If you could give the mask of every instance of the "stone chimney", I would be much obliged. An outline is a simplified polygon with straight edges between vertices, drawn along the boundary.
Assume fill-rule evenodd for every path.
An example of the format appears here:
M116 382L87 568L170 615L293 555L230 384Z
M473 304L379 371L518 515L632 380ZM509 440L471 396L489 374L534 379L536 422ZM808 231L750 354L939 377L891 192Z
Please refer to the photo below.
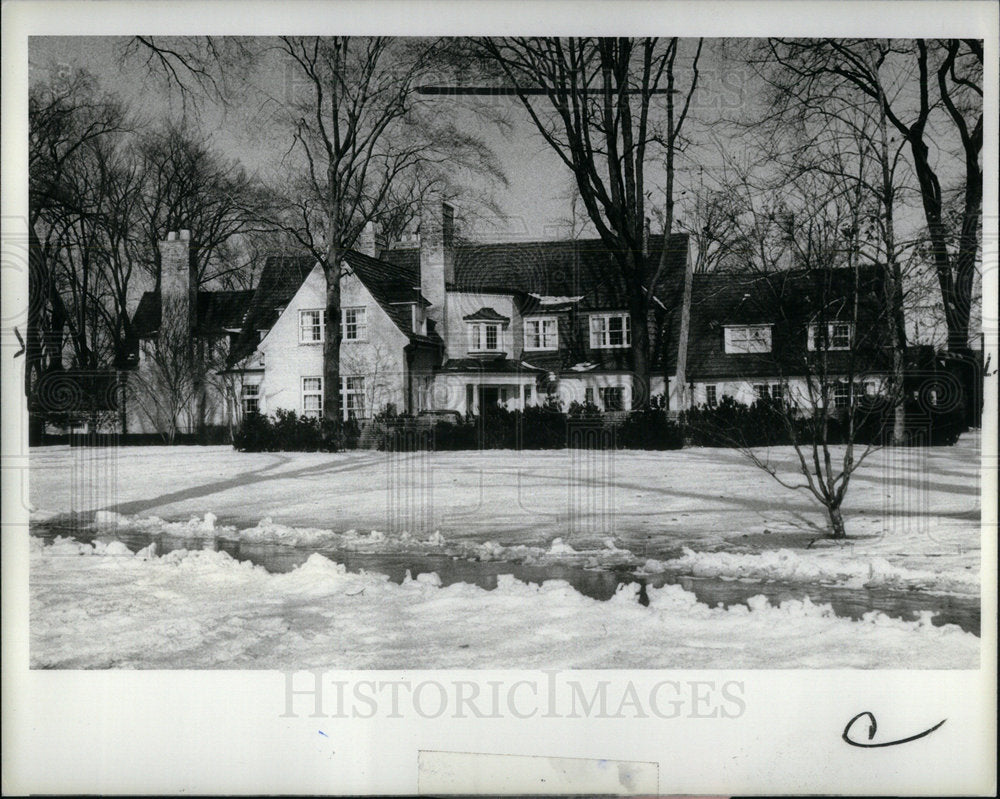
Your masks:
M160 331L169 335L175 335L190 348L192 341L192 333L196 325L197 301L197 268L192 249L189 230L168 233L166 241L159 241L161 268L160 290L161 308Z
M377 258L387 247L386 241L380 230L378 225L373 221L368 221L359 236L356 247L357 251L370 257Z
M420 226L420 283L421 293L431 304L427 311L427 315L436 322L439 333L445 338L446 302L446 285L454 283L454 210L448 203L433 202L422 210Z

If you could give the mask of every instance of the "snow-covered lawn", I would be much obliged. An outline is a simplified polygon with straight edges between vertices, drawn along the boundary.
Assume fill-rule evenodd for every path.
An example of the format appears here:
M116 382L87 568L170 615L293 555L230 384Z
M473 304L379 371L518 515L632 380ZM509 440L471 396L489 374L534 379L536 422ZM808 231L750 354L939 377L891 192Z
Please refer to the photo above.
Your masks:
M805 585L876 586L925 594L978 595L980 582L979 437L966 434L955 447L885 451L874 454L854 477L846 505L848 543L812 542L823 533L824 513L806 492L783 489L732 450L705 449L659 452L264 453L238 453L227 447L131 447L107 451L55 447L32 450L30 497L33 523L79 514L107 541L123 531L370 552L439 553L461 558L597 567L623 564L638 572L779 580ZM595 601L556 581L536 587L505 580L495 592L462 583L439 588L432 577L398 586L377 576L348 574L318 554L291 574L271 574L218 552L173 553L161 558L132 557L117 544L43 546L35 540L31 564L31 654L33 666L264 667L283 665L366 666L885 666L905 662L912 667L963 667L977 664L979 639L954 628L876 616L855 623L806 602L709 608L675 585L649 591L649 607L638 604L631 588L609 603ZM769 453L774 464L793 467L793 452L782 447Z

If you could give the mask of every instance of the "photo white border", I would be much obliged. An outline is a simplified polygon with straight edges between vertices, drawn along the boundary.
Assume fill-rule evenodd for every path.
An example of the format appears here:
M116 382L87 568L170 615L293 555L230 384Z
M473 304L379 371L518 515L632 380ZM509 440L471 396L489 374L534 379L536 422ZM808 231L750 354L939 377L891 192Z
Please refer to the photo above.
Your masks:
M27 426L12 324L27 298L27 271L5 260L2 269L3 441L3 792L416 793L418 749L658 762L661 793L995 794L997 383L989 380L985 401L983 440L982 654L978 671L852 671L848 670L575 672L581 682L670 679L743 682L746 711L736 719L517 719L394 718L352 719L283 718L286 676L280 672L110 671L30 671L27 665ZM974 36L985 40L984 236L983 308L997 307L998 27L996 5L990 2L602 2L592 1L375 2L9 2L3 5L2 233L8 243L27 210L27 35L60 35L336 33L422 35L438 34L663 33L686 36ZM874 712L885 737L912 734L946 718L943 728L913 744L874 750L849 747L839 737L848 719L865 709ZM536 680L540 672L407 672L407 680ZM398 672L344 672L337 680L401 679ZM986 340L986 355L998 364L996 330Z

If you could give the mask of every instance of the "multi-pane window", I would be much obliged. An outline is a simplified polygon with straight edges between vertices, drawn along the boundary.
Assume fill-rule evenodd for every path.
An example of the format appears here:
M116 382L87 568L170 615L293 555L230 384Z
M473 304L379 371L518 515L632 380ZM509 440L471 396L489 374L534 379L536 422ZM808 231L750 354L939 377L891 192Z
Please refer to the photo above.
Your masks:
M593 387L585 387L585 403L589 405L594 405L594 391Z
M771 325L745 325L743 326L727 326L724 330L725 353L730 354L767 353L772 349Z
M759 400L767 400L770 396L768 384L755 384L754 387L755 398Z
M808 349L812 351L819 350L849 350L852 344L853 336L853 325L849 323L836 322L825 325L810 325L808 333Z
M530 385L525 385L524 390L524 402L526 406L531 404L533 396L533 387Z
M363 341L367 340L367 321L366 308L362 307L342 308L343 336L343 341Z
M777 402L783 402L784 398L784 388L782 384L778 383L779 384L771 384L770 388L771 398Z
M708 407L715 407L717 404L717 387L714 385L706 385L705 389L706 393L706 403Z
M524 323L525 350L554 350L558 348L558 340L557 319L550 317L526 319Z
M244 414L252 414L259 413L260 408L259 403L259 396L260 384L244 384L242 387L242 406Z
M469 351L496 351L500 350L500 324L479 323L468 325L469 341Z
M302 403L303 415L316 418L320 418L322 414L323 402L323 377L303 377L301 382L302 384Z
M631 343L631 335L630 316L625 313L593 315L590 318L590 346L595 349L628 347Z
M299 343L322 343L325 338L325 310L319 309L311 309L309 310L300 310L299 315Z
M832 387L833 404L835 408L848 408L850 404L851 396L850 384L845 382L837 382Z
M624 410L624 389L620 386L607 386L602 388L602 399L605 411L620 411Z
M341 378L341 405L344 420L365 418L364 376L346 376Z

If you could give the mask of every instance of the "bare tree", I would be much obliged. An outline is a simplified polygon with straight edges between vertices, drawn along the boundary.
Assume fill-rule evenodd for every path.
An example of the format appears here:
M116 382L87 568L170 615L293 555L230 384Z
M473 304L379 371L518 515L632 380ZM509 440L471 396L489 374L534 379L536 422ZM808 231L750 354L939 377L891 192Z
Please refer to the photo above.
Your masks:
M678 90L680 39L623 38L490 38L481 40L481 49L504 76L544 139L574 176L583 203L598 234L613 256L630 303L632 368L648 386L651 366L650 316L658 283L668 260L667 245L673 224L675 162L692 97L696 89L702 42L698 40L689 66L686 92ZM651 274L644 245L651 167L658 154L662 157L663 185L664 252ZM637 398L646 396L644 391L634 392Z
M441 115L422 117L414 90L418 80L446 62L439 55L440 43L434 40L413 40L385 37L281 37L276 47L295 76L296 93L279 102L279 112L291 129L292 144L287 157L297 157L288 193L276 216L282 228L323 267L326 283L326 319L324 349L324 418L338 431L340 423L340 283L343 251L353 247L365 225L389 214L398 226L415 213L424 195L431 190L444 191L455 173L466 169L502 177L489 149L475 137L461 131Z
M787 70L790 82L826 76L877 102L888 124L898 132L908 146L916 178L947 325L949 350L961 353L968 350L971 301L979 244L983 183L981 153L983 136L982 99L983 46L981 40L918 40L910 41L841 39L803 40L776 39L770 42L772 58ZM934 154L948 154L947 134L958 138L957 169L961 177L963 199L961 216L954 226L948 226L940 162ZM884 74L892 73L896 82L888 88Z
M843 507L853 474L884 442L892 409L902 402L904 388L893 372L892 330L895 325L895 309L884 289L887 264L865 255L868 232L863 221L871 215L871 203L864 202L864 180L848 168L855 160L844 156L838 164L827 159L827 170L795 172L793 185L782 186L785 200L795 192L800 221L789 240L760 242L758 251L766 256L763 266L715 276L718 288L712 303L733 302L730 313L768 325L768 332L760 341L748 342L745 357L757 368L743 379L758 386L757 421L791 443L798 479L789 475L787 464L773 459L767 435L761 435L730 399L721 412L699 409L687 414L688 423L725 439L783 487L808 493L826 510L831 538L846 537ZM775 236L770 203L765 200L758 209L747 207L742 217L763 216L762 221L743 221L745 231L759 231L768 239ZM779 264L766 257L771 252L779 259L784 248L793 245L794 262Z

